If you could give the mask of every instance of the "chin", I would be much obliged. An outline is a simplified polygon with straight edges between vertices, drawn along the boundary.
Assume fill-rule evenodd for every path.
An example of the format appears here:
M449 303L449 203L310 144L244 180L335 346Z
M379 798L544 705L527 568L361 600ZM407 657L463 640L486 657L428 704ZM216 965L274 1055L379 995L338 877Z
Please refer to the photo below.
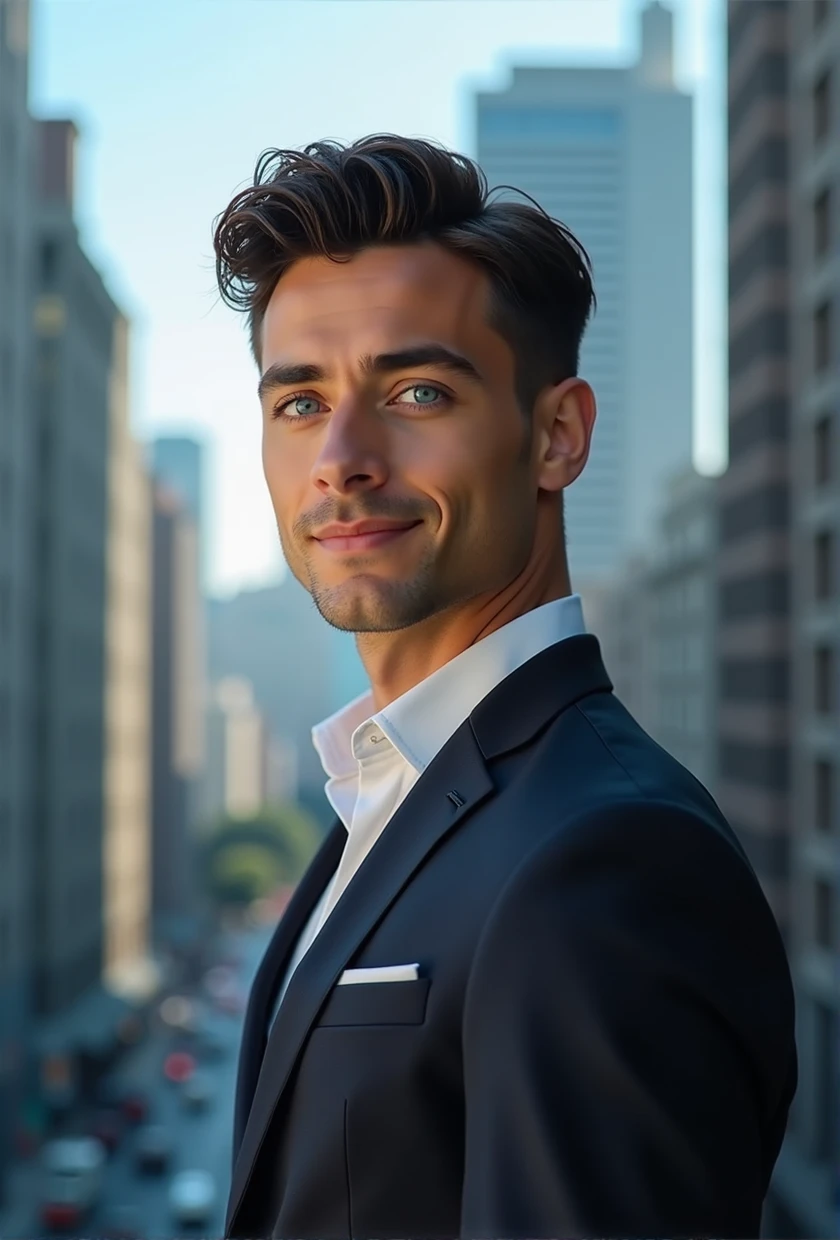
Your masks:
M321 583L313 584L311 592L313 600L321 616L335 629L355 633L382 633L399 631L419 623L438 610L431 606L416 583L392 583L379 581L375 587L369 582L354 581L338 587L324 587Z

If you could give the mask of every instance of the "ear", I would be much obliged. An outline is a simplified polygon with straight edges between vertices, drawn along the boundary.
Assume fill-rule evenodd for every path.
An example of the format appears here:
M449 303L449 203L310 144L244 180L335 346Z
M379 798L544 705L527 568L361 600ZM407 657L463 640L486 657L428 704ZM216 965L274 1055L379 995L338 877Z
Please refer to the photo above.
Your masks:
M559 492L572 483L581 473L588 458L597 411L594 394L589 384L577 377L572 377L541 391L536 400L534 414L534 426L537 449L536 466L539 489L549 492Z

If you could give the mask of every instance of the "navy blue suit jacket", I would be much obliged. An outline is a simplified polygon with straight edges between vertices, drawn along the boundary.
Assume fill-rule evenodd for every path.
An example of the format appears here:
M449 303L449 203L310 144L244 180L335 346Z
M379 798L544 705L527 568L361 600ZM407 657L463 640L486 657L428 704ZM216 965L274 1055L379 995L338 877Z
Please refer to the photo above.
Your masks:
M339 859L346 832L338 823L305 875L267 951L252 990L243 1035L236 1104L234 1173L227 1222L228 1237L379 1238L757 1236L762 1206L796 1084L793 995L783 944L762 890L734 834L705 788L646 735L614 696L594 636L564 640L535 657L496 688L450 739L393 817L297 970L266 1044L270 1009L298 935ZM334 986L344 968L420 962L417 981Z

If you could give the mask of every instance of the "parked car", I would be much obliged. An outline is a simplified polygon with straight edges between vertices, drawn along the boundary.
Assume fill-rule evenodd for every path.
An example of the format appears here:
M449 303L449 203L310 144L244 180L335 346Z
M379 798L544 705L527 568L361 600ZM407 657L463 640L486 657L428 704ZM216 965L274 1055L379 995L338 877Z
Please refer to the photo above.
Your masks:
M179 1173L173 1178L169 1192L169 1202L171 1213L177 1225L184 1226L202 1226L210 1222L217 1202L217 1193L214 1179L208 1172L200 1170L187 1170Z
M40 1159L43 1182L41 1192L41 1219L47 1230L55 1232L78 1231L79 1225L84 1223L99 1203L102 1192L106 1152L99 1140L83 1137L68 1137L47 1142L42 1150Z
M163 1174L170 1165L173 1152L172 1142L167 1130L160 1126L149 1126L138 1131L135 1147L135 1162L138 1170L146 1174Z

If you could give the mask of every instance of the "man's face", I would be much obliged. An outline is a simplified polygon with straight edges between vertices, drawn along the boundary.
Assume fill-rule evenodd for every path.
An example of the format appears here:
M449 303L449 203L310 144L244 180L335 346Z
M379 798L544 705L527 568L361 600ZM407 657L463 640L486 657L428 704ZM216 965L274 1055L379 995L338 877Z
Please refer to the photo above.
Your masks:
M300 260L280 279L265 313L262 335L263 464L287 562L326 620L336 628L358 632L396 631L505 588L524 569L533 547L538 491L530 450L530 423L515 400L513 351L488 324L489 285L481 270L431 242L406 247L369 249L343 264L320 258Z

